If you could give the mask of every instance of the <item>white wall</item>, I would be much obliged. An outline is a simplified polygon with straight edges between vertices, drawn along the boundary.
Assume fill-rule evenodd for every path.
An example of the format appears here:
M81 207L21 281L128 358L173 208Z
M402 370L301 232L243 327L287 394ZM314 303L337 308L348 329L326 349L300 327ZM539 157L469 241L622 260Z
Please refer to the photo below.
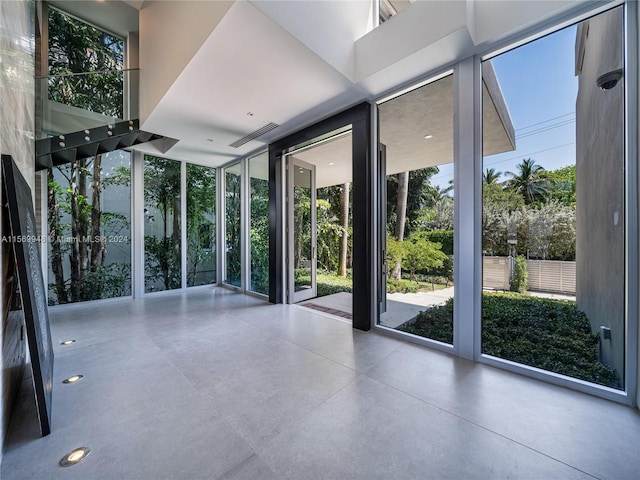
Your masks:
M141 74L140 83L140 114L141 126L149 116L158 103L227 12L234 2L230 1L146 1L139 15L139 53ZM222 73L212 64L210 74L217 75Z
M637 384L636 401L636 405L640 410L640 325L638 325L638 341L637 362L636 366L637 370ZM636 21L636 31L640 33L640 8L636 8L636 12L637 16ZM636 65L635 65L638 70L636 73L636 78L640 78L640 63L636 58ZM638 139L640 139L640 118L636 118L638 129ZM640 112L640 95L638 95L638 103L636 113ZM636 49L640 49L640 45L636 45ZM640 322L637 318L636 320ZM637 293L640 295L640 292ZM638 116L640 117L640 113Z
M3 66L0 70L0 111L2 115L0 119L0 153L12 155L33 191L34 184L34 167L35 147L33 139L35 98L34 91L34 27L35 3L28 0L0 1L0 62ZM0 358L0 384L2 388L2 400L0 404L0 447L4 444L11 412L10 407L15 394L14 373L19 370L24 361L24 342L20 341L21 322L7 320L7 312L3 307L0 340L2 351ZM8 244L2 244L0 250L0 264L3 269L3 278L0 284L0 298L4 307L6 279L4 275ZM0 228L3 223L0 209Z
M473 18L474 23L471 29L474 42L477 45L489 41L495 41L517 30L523 29L557 15L569 9L585 3L584 0L520 0L516 1L510 0L473 0L473 13L469 16Z

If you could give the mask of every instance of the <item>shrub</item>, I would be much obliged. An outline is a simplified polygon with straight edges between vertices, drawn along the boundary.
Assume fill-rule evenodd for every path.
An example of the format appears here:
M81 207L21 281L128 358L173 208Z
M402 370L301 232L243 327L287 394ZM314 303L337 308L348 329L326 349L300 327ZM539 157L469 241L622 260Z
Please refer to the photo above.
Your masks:
M579 310L574 302L538 298L518 294L483 294L482 325L482 349L484 353L516 362L604 385L615 386L617 378L615 371L598 361L598 350L599 336L592 334L587 316Z
M432 230L428 231L420 232L420 235L423 235L425 239L431 242L437 243L441 244L441 248L442 252L449 256L453 255L453 230Z
M418 290L420 285L417 282L403 279L399 280L395 279L387 279L387 293L416 293Z
M427 338L451 344L453 343L453 298L450 298L442 305L432 307L425 311L420 312L413 323L405 324L401 325L396 329Z
M521 293L528 289L528 277L527 262L524 256L517 256L514 260L514 265L512 273L511 271L510 284L510 291Z
M579 310L574 302L540 298L511 293L485 293L482 302L482 353L591 382L616 388L617 382L616 372L598 360L599 335L592 334L587 316ZM400 326L398 330L447 343L453 343L453 299L449 299L444 305L433 307L419 314L413 323Z

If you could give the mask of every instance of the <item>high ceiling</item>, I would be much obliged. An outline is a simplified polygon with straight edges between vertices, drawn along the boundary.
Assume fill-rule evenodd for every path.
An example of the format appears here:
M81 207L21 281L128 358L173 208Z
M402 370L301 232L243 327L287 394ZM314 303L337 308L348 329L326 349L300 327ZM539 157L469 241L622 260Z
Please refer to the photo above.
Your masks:
M362 101L372 101L387 93L392 86L406 84L423 72L450 59L458 58L473 46L469 31L457 27L466 21L466 0L446 2L415 2L369 34L373 20L369 2L359 0L334 2L276 1L233 1L217 24L206 25L206 2L192 1L168 2L142 1L56 1L61 7L87 19L106 29L112 21L131 29L131 19L140 16L140 37L155 26L142 23L148 12L163 10L167 24L176 26L159 30L173 45L199 35L205 39L185 57L174 81L170 80L155 104L144 106L149 113L140 119L145 130L180 140L165 154L169 157L217 167L245 155L261 152L271 142ZM451 162L453 126L453 81L448 77L380 105L381 140L387 147L388 174ZM485 151L505 151L513 148L513 132L508 113L501 102L499 84L485 83ZM325 185L349 181L350 169L338 165L350 164L350 139L343 137L315 151L300 153L312 163L327 164L323 156L331 156L334 168L317 174ZM390 48L381 34L399 32L418 18L424 18L424 34ZM140 56L170 70L174 52L155 49L141 38ZM276 127L239 147L230 145L272 122ZM158 73L151 75L141 66L141 89L157 88ZM374 67L364 63L370 52L380 51ZM444 17L435 17L427 10L437 7ZM417 52L394 60L402 50ZM385 56L389 58L387 67L378 60ZM428 50L428 58L420 53Z

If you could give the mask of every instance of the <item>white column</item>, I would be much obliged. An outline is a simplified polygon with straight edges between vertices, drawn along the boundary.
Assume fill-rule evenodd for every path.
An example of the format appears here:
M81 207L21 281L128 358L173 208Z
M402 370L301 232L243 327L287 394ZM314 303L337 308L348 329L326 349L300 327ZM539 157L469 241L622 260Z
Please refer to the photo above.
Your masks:
M144 154L141 152L133 151L131 154L131 181L132 189L131 194L132 204L131 215L132 227L131 231L132 235L132 260L131 264L132 268L132 294L134 298L141 298L144 294L144 207Z
M181 242L181 288L185 289L187 285L187 203L186 172L187 163L183 161L181 165L180 214Z
M482 212L481 177L482 173L481 102L481 71L479 59L472 57L463 60L456 66L454 76L454 263L454 348L459 356L469 359L476 359L480 354L481 325L482 261L481 238Z

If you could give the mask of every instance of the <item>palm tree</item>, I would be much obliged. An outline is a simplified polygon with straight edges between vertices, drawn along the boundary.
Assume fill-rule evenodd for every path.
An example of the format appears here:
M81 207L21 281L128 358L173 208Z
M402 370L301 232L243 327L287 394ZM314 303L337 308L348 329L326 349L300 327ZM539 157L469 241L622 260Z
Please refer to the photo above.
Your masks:
M534 159L527 158L517 165L518 173L506 172L511 178L507 181L506 186L511 190L523 196L525 203L529 204L535 201L537 197L542 196L548 193L548 188L549 180L543 177L543 172L546 170L541 166L536 164Z
M487 168L483 175L483 182L486 184L497 184L499 179L502 174L502 172L498 172L493 168Z

